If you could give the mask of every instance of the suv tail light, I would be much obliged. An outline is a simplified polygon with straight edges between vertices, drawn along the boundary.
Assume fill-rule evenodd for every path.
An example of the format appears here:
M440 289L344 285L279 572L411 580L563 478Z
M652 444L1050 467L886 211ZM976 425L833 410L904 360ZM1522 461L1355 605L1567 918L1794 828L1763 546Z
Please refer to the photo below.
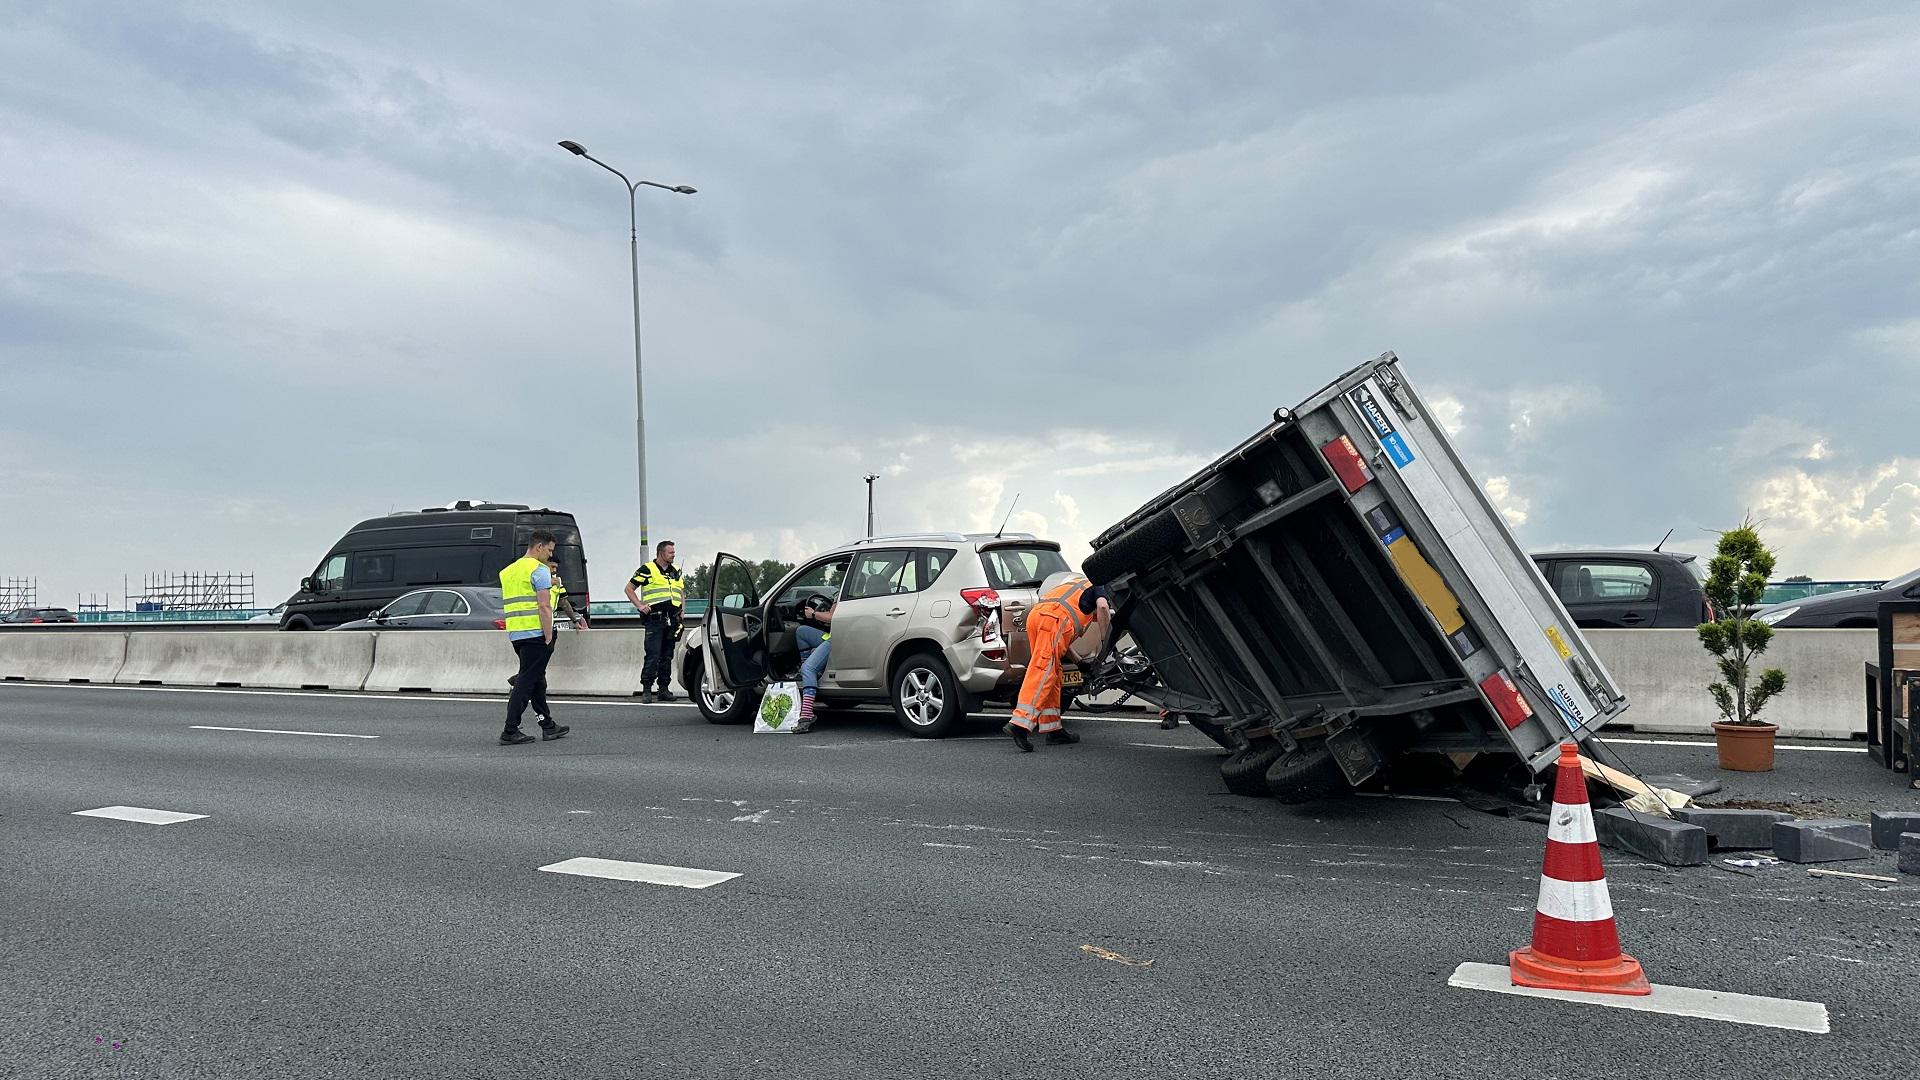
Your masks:
M503 630L506 628L504 619L496 619L492 621L495 629L499 630Z
M1004 649L1006 644L1001 625L1001 600L993 588L967 588L961 590L961 597L964 603L973 608L979 621L982 646L989 651Z

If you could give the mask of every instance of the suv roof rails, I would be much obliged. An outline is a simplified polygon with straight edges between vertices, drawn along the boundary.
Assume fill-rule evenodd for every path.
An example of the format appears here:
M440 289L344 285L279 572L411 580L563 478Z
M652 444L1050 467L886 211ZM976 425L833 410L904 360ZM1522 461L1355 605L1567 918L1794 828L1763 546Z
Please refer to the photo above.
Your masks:
M1031 541L1039 539L1031 533L1006 533L998 535L991 533L925 532L884 535L855 539L840 546L848 548L888 544L911 541L929 541L953 543L981 542L991 540L1014 541Z

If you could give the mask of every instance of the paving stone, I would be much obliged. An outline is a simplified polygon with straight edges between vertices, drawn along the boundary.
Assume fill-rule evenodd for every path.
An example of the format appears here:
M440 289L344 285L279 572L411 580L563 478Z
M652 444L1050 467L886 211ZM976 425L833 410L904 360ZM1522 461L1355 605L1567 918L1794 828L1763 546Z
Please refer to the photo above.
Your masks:
M1622 806L1594 811L1597 837L1602 844L1671 866L1689 866L1705 864L1708 856L1708 833L1700 826L1652 814L1630 811Z
M1804 820L1776 822L1772 827L1774 853L1783 860L1796 863L1828 862L1868 858L1871 853L1869 827L1867 823L1843 819L1808 819Z
M1872 811L1871 816L1872 847L1882 850L1897 850L1900 845L1900 836L1905 833L1920 833L1920 812L1910 811Z
M1898 860L1898 868L1902 873L1920 875L1920 833L1905 833L1900 836L1900 842Z
M1792 820L1792 814L1772 810L1705 808L1675 808L1674 814L1677 819L1706 828L1711 850L1761 850L1773 847L1772 825L1778 821Z

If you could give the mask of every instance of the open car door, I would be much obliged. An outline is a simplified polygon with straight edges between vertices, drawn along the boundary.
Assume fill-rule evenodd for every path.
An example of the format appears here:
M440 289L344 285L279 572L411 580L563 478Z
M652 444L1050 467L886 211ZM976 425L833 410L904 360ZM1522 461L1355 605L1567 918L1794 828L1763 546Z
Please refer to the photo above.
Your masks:
M768 651L764 615L750 565L737 557L723 552L717 554L713 563L704 641L705 661L716 685L727 690L735 690L760 681L766 676Z

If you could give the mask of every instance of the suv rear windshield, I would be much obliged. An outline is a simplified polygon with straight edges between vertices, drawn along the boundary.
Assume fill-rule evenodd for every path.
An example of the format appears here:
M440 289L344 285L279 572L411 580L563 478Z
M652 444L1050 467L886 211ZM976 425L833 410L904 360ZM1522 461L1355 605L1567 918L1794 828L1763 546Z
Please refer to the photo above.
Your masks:
M1037 588L1051 574L1071 569L1060 552L1051 548L1035 546L996 547L979 553L990 586L994 588Z

